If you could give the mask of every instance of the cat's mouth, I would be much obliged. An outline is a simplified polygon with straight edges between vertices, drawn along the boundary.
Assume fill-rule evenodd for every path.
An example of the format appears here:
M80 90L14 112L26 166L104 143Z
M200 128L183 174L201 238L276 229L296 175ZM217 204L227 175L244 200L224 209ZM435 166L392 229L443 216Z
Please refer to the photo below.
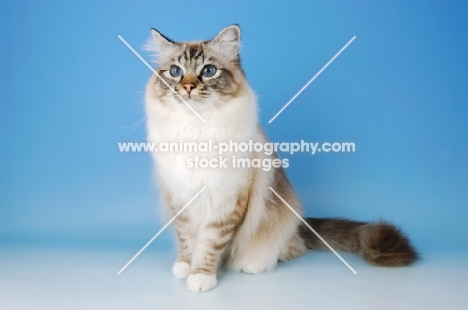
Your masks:
M186 94L181 94L181 97L186 101L196 102L200 102L202 98L196 94L192 93L184 93Z
M200 103L200 99L199 98L195 98L195 96L182 96L183 100L189 104L196 104Z
M180 94L181 98L183 98L185 100L192 100L196 99L196 96L188 94Z

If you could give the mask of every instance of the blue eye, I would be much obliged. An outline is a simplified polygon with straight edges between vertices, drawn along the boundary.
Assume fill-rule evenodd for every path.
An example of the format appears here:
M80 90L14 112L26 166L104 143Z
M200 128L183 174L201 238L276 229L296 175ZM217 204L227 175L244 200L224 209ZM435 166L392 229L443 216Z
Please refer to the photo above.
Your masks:
M176 77L177 77L181 76L183 72L181 68L175 65L173 65L170 70L170 72L171 76Z
M206 65L202 70L201 72L203 76L208 77L212 77L217 71L217 69L212 65Z

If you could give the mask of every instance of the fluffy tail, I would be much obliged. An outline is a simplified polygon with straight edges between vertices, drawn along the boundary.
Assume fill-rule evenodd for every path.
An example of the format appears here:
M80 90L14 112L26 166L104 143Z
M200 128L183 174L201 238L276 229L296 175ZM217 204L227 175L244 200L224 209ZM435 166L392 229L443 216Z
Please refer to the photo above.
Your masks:
M316 218L307 218L306 220L311 227L336 250L348 252L356 254L363 258L370 263L379 266L406 266L418 260L419 256L411 244L409 240L396 226L382 221L375 223L359 222L335 218L320 219ZM318 250L328 250L321 240L305 225L300 225L300 233L308 248Z

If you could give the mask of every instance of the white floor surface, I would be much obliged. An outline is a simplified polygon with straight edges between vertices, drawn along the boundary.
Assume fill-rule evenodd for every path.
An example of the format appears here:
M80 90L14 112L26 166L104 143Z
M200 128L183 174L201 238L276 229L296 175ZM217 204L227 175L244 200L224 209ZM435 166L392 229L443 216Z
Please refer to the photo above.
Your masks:
M358 272L356 276L331 253L311 252L300 258L279 265L274 271L254 276L240 273L220 272L218 286L212 291L201 294L193 294L186 289L184 281L175 279L170 272L175 253L169 250L149 249L141 254L119 277L117 273L138 249L112 250L84 250L60 247L5 247L0 249L0 310L31 309L187 309L191 310L226 309L281 309L285 310L300 309L468 309L468 254L442 254L426 255L422 261L410 268L382 268L372 267L353 255L342 255Z

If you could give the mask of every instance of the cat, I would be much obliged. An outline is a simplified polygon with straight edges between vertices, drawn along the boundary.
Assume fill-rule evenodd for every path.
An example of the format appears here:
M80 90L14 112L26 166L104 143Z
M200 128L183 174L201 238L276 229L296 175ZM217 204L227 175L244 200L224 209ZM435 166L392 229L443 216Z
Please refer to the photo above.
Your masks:
M213 168L187 167L187 160L196 156L209 159L218 158L216 150L202 153L189 152L153 152L161 196L170 213L174 215L203 188L206 189L174 220L178 241L178 256L171 270L175 277L186 280L187 289L193 292L205 292L217 286L217 272L221 266L251 274L257 274L275 267L279 261L286 261L304 254L307 249L327 250L325 246L269 188L274 189L297 213L302 214L301 205L282 167L270 169L225 167ZM241 65L239 54L240 44L240 29L237 24L224 28L213 40L190 42L174 42L153 28L150 50L156 54L159 67L155 70L166 83L153 74L146 87L147 138L150 143L187 142L246 142L250 140L262 143L268 142L257 118L257 102L255 94L249 85ZM336 218L321 219L307 218L307 222L336 250L355 253L374 265L385 266L406 266L417 260L418 255L406 236L395 226L381 221L376 223L359 222ZM260 159L277 159L277 154L267 155L261 152L242 152L234 149L222 155L227 158ZM184 99L197 113L188 108L180 98Z

